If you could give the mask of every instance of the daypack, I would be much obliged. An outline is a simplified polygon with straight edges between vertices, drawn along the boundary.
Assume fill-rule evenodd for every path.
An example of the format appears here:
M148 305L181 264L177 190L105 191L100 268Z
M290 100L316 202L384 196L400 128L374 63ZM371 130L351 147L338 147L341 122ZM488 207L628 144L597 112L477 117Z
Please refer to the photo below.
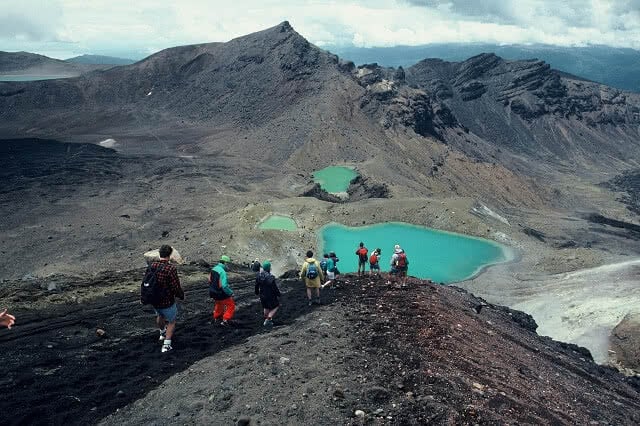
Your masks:
M364 248L359 248L356 253L359 255L359 258L361 262L366 262L367 259L368 249Z
M320 261L320 266L321 270L325 273L327 272L327 259L324 259Z
M406 254L403 251L402 253L398 253L396 258L395 265L398 267L406 267L408 264L408 262Z
M221 286L220 281L220 276L218 272L212 269L210 274L209 293L210 297L216 300L223 300L229 297L224 291Z
M158 265L155 269L150 265L146 269L145 275L141 284L141 300L142 304L148 304L155 305L159 303L162 296L165 291L164 288L159 285L157 276L158 272L164 269L164 265Z
M369 263L372 265L376 265L378 262L378 258L376 254L372 254L369 259Z
M310 279L314 279L318 277L319 273L318 274L318 269L315 263L307 263L306 277Z

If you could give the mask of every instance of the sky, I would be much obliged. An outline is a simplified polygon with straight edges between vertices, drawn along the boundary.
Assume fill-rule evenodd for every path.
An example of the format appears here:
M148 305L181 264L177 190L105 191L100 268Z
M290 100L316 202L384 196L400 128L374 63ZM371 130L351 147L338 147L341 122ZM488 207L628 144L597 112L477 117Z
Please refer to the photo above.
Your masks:
M139 59L164 48L188 44L229 40L236 37L274 26L287 19L297 32L316 45L328 48L333 46L380 47L456 42L479 42L503 44L546 44L567 46L596 44L640 49L640 0L345 0L236 0L232 2L219 0L0 0L0 51L28 51L62 59L83 54L99 54Z

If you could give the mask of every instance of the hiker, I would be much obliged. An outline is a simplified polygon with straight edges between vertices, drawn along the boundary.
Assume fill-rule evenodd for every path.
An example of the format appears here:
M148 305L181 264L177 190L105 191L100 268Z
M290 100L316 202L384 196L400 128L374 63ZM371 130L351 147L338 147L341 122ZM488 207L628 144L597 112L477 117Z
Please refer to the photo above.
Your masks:
M321 271L322 269L324 275L326 276L327 272L329 256L327 253L325 253L323 254L323 258L320 262L320 263Z
M325 276L327 281L320 287L324 288L332 284L335 280L336 276L335 272L337 269L335 262L336 257L334 252L330 252L326 259L326 272Z
M321 305L320 292L321 284L324 278L319 262L313 258L313 252L310 250L306 252L306 257L300 272L300 278L304 280L306 287L308 302L308 306L311 306L314 302L312 298L312 290L315 289L316 297L316 303Z
M390 264L391 268L390 273L390 281L392 278L392 276L396 276L403 285L406 283L407 273L409 263L406 254L399 244L396 244L394 248L394 252L391 258Z
M262 307L263 307L264 321L263 326L268 327L273 326L273 318L280 307L279 298L281 294L277 286L275 276L271 272L271 264L269 261L265 261L262 265L262 271L256 276L255 294L259 295Z
M233 292L228 283L227 274L227 270L230 259L228 255L222 255L217 265L213 267L209 276L209 291L210 297L214 299L214 305L213 316L214 324L221 319L220 326L226 326L230 325L229 321L233 318L235 311L235 303L233 297Z
M355 252L355 253L358 257L358 275L364 275L366 267L366 263L368 259L368 249L365 247L363 242L359 242L359 247Z
M259 274L260 273L261 265L259 261L260 260L256 258L250 265L250 269L257 274Z
M336 280L340 272L339 271L337 264L339 261L339 259L334 251L330 251L329 254L329 258L333 260L333 271L335 275Z
M375 270L376 275L380 276L380 270L379 259L381 254L381 250L380 248L376 248L373 252L369 258L370 271L370 275L373 275Z
M176 297L184 301L184 294L177 272L176 266L169 262L173 249L170 245L162 245L159 250L159 260L153 262L148 266L142 286L141 295L141 303L146 304L150 303L154 307L156 314L156 323L160 332L159 341L163 342L161 352L164 353L173 350L171 344L176 325L177 309Z
M0 313L0 326L3 326L8 328L9 330L14 325L15 321L15 316L11 315L12 314L7 313L7 309L6 309Z

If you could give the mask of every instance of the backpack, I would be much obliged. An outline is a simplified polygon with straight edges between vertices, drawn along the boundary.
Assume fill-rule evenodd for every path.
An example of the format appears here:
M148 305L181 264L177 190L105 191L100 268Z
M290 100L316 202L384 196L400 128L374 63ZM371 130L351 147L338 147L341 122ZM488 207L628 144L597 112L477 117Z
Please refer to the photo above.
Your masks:
M306 277L310 279L314 279L318 277L319 273L318 274L318 269L315 263L308 263L307 266Z
M359 256L360 262L366 262L367 258L368 251L365 247L358 249L357 253Z
M327 259L324 259L320 261L320 266L321 270L325 273L327 272Z
M158 272L164 269L164 265L158 265L155 269L150 265L146 269L145 275L141 284L141 300L142 304L149 304L154 305L158 303L165 291L163 287L159 285L157 276Z
M406 267L408 264L408 262L406 254L403 252L398 254L396 259L395 264L398 267Z
M376 254L372 254L369 259L369 263L372 265L374 265L378 263L378 258Z
M210 297L216 300L221 300L225 299L229 296L222 290L220 282L220 276L218 272L212 269L210 274L209 293Z

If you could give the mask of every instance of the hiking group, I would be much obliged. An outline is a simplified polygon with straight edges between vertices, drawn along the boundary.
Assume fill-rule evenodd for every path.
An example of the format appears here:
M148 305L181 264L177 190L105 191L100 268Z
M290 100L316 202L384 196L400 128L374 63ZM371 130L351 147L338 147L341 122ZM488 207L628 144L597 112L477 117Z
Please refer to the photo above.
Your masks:
M376 248L369 257L368 255L369 251L362 241L355 252L358 257L358 267L357 272L360 277L366 273L366 265L368 260L371 275L375 274L380 275L381 268L379 263L381 254L381 248ZM396 244L390 262L389 280L394 281L399 280L402 284L406 283L408 268L409 263L405 252L398 243Z
M176 266L169 262L173 249L170 245L162 245L159 251L159 259L150 262L146 270L141 286L141 303L153 306L156 316L156 322L159 332L159 339L162 343L161 352L172 351L172 339L176 326L178 311L176 298L184 300L184 292L181 286ZM339 259L334 251L324 254L321 261L315 260L313 251L309 250L302 265L299 277L304 281L309 306L321 303L320 290L334 283L339 275L338 263ZM216 265L211 268L208 279L209 297L214 300L213 317L213 324L227 327L235 314L236 307L233 291L229 285L227 274L230 257L223 254ZM259 296L263 311L264 321L262 326L269 327L273 326L273 319L280 307L280 293L275 277L271 272L271 264L268 260L261 263L256 258L249 266L255 274L255 295ZM361 241L356 252L358 259L358 275L364 275L367 261L370 267L370 274L380 274L379 260L382 250L377 247L369 257L368 250ZM391 260L390 280L396 277L404 284L406 280L408 265L407 257L403 249L396 243ZM4 318L8 324L10 319Z

